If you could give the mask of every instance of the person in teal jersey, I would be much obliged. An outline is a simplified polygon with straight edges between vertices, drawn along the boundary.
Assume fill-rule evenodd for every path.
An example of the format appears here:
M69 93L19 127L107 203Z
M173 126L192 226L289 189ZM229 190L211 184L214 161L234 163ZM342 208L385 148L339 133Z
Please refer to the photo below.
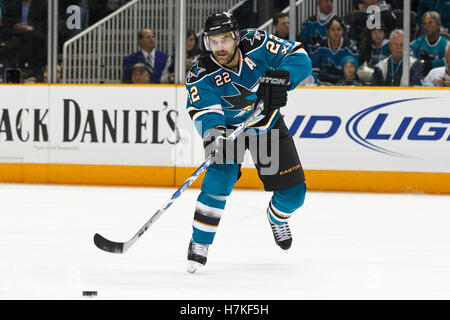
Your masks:
M379 27L372 29L366 28L362 40L359 45L359 68L357 73L360 78L360 80L367 84L369 84L374 71L374 68L376 64L387 57L391 54L389 47L389 40L387 39L388 31L383 22Z
M328 38L326 30L332 18L336 16L336 13L333 7L333 0L316 0L317 14L309 17L303 24L300 31L298 35L299 41L305 45L306 50L310 53L312 46L319 42Z
M444 66L444 58L446 46L448 42L446 38L440 35L441 21L440 16L436 11L431 11L425 13L422 17L423 26L425 34L413 41L410 45L411 51L411 55L422 61L424 76L433 68Z
M366 62L368 66L373 68L377 63L387 57L391 54L389 47L389 40L387 39L388 33L387 29L382 23L379 28L370 29L366 29L364 33L364 37L360 44L359 49L359 65L361 65Z
M311 59L314 73L316 73L320 81L334 84L342 78L344 74L340 64L342 59L347 56L352 56L357 59L359 59L359 55L355 47L351 45L349 40L344 37L345 27L341 19L335 16L330 22L327 29L328 39L320 42L311 50Z
M279 109L287 104L287 91L292 90L311 74L311 62L301 43L282 39L262 30L252 29L240 30L237 21L230 12L210 14L205 23L204 32L204 43L208 54L202 55L188 72L186 79L186 87L188 94L186 109L203 141L206 156L211 155L211 150L218 150L214 157L214 163L207 169L195 207L192 227L193 231L188 248L188 272L195 272L197 268L206 264L209 247L213 242L221 219L225 211L225 204L241 174L240 170L243 155L236 154L236 149L232 150L226 138L226 130L231 130L245 121L255 109L255 102L258 98L264 101L264 111L247 129L245 138L254 139L270 147L271 137L278 135L272 146L277 145L278 149L271 152L279 156L279 164L271 174L266 171L266 164L261 161L259 152L254 153L250 150L254 163L265 190L273 193L266 210L267 217L276 243L281 249L288 250L293 242L287 219L303 204L306 192L306 185L302 166L293 140L289 133Z

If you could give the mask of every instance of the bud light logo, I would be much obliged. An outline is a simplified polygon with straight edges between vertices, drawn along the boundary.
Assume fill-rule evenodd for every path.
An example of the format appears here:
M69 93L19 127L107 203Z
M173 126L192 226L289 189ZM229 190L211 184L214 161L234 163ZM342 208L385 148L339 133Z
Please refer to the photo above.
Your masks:
M438 116L439 110L433 107L442 105L435 100L440 98L423 97L397 100L387 102L366 108L350 116L347 120L335 115L313 115L308 118L303 115L297 115L289 129L290 135L305 139L328 139L340 133L340 128L345 128L345 134L354 142L362 147L375 152L390 156L407 159L419 159L415 151L424 154L431 143L435 147L439 147L438 143L450 141L450 117L446 116L449 112L444 111L444 116ZM303 121L305 125L298 136L298 132ZM416 100L415 104L408 103ZM402 148L405 150L397 150Z

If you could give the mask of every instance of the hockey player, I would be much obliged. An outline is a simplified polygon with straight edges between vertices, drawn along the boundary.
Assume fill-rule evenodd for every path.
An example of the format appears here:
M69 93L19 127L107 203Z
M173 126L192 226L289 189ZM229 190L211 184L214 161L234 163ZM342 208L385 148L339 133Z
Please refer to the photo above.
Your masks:
M220 146L219 150L227 151L226 130L245 121L255 108L254 102L259 98L264 101L264 116L260 116L251 126L252 132L258 134L259 140L264 135L270 136L271 132L278 129L279 137L278 145L279 165L278 172L268 175L264 175L263 164L252 154L253 161L266 191L273 191L273 195L267 209L267 214L276 244L284 250L290 249L292 238L287 220L303 204L306 191L304 175L294 143L282 118L279 109L287 104L287 91L293 89L303 80L311 75L311 61L300 43L281 39L264 31L255 29L239 30L236 19L228 11L209 15L205 23L204 30L204 44L209 53L200 57L187 73L186 86L188 93L187 110L197 130L202 137L207 157L213 146ZM206 264L209 247L213 242L220 220L224 212L226 200L240 176L240 162L224 163L216 159L228 159L230 155L223 154L220 158L216 153L215 162L208 168L196 203L193 224L193 232L188 249L188 272L195 272L198 267ZM262 76L272 79L271 84L259 82Z

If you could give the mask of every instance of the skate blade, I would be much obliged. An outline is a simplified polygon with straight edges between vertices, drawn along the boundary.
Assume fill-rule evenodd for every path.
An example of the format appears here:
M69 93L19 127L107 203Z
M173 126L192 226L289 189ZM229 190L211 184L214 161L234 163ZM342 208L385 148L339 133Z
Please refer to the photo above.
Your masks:
M195 261L188 261L187 270L190 273L195 273L198 268L202 266L204 266L200 263Z

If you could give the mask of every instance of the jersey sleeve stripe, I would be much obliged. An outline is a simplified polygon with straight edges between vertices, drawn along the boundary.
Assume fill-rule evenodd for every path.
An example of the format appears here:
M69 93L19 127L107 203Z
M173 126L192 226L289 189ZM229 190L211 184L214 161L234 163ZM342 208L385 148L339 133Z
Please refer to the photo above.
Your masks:
M296 42L296 45L288 55L291 55L295 53L302 53L307 55L307 53L305 49L303 47L302 43Z
M262 119L258 117L258 118L247 127L251 128L262 130L266 130L272 123L272 122L278 113L278 110L274 110L276 111L273 111L270 117L263 117Z
M187 108L187 111L189 115L193 121L202 115L209 113L218 113L222 115L224 115L224 113L220 105L215 105L208 107L199 109L194 107L191 107Z

